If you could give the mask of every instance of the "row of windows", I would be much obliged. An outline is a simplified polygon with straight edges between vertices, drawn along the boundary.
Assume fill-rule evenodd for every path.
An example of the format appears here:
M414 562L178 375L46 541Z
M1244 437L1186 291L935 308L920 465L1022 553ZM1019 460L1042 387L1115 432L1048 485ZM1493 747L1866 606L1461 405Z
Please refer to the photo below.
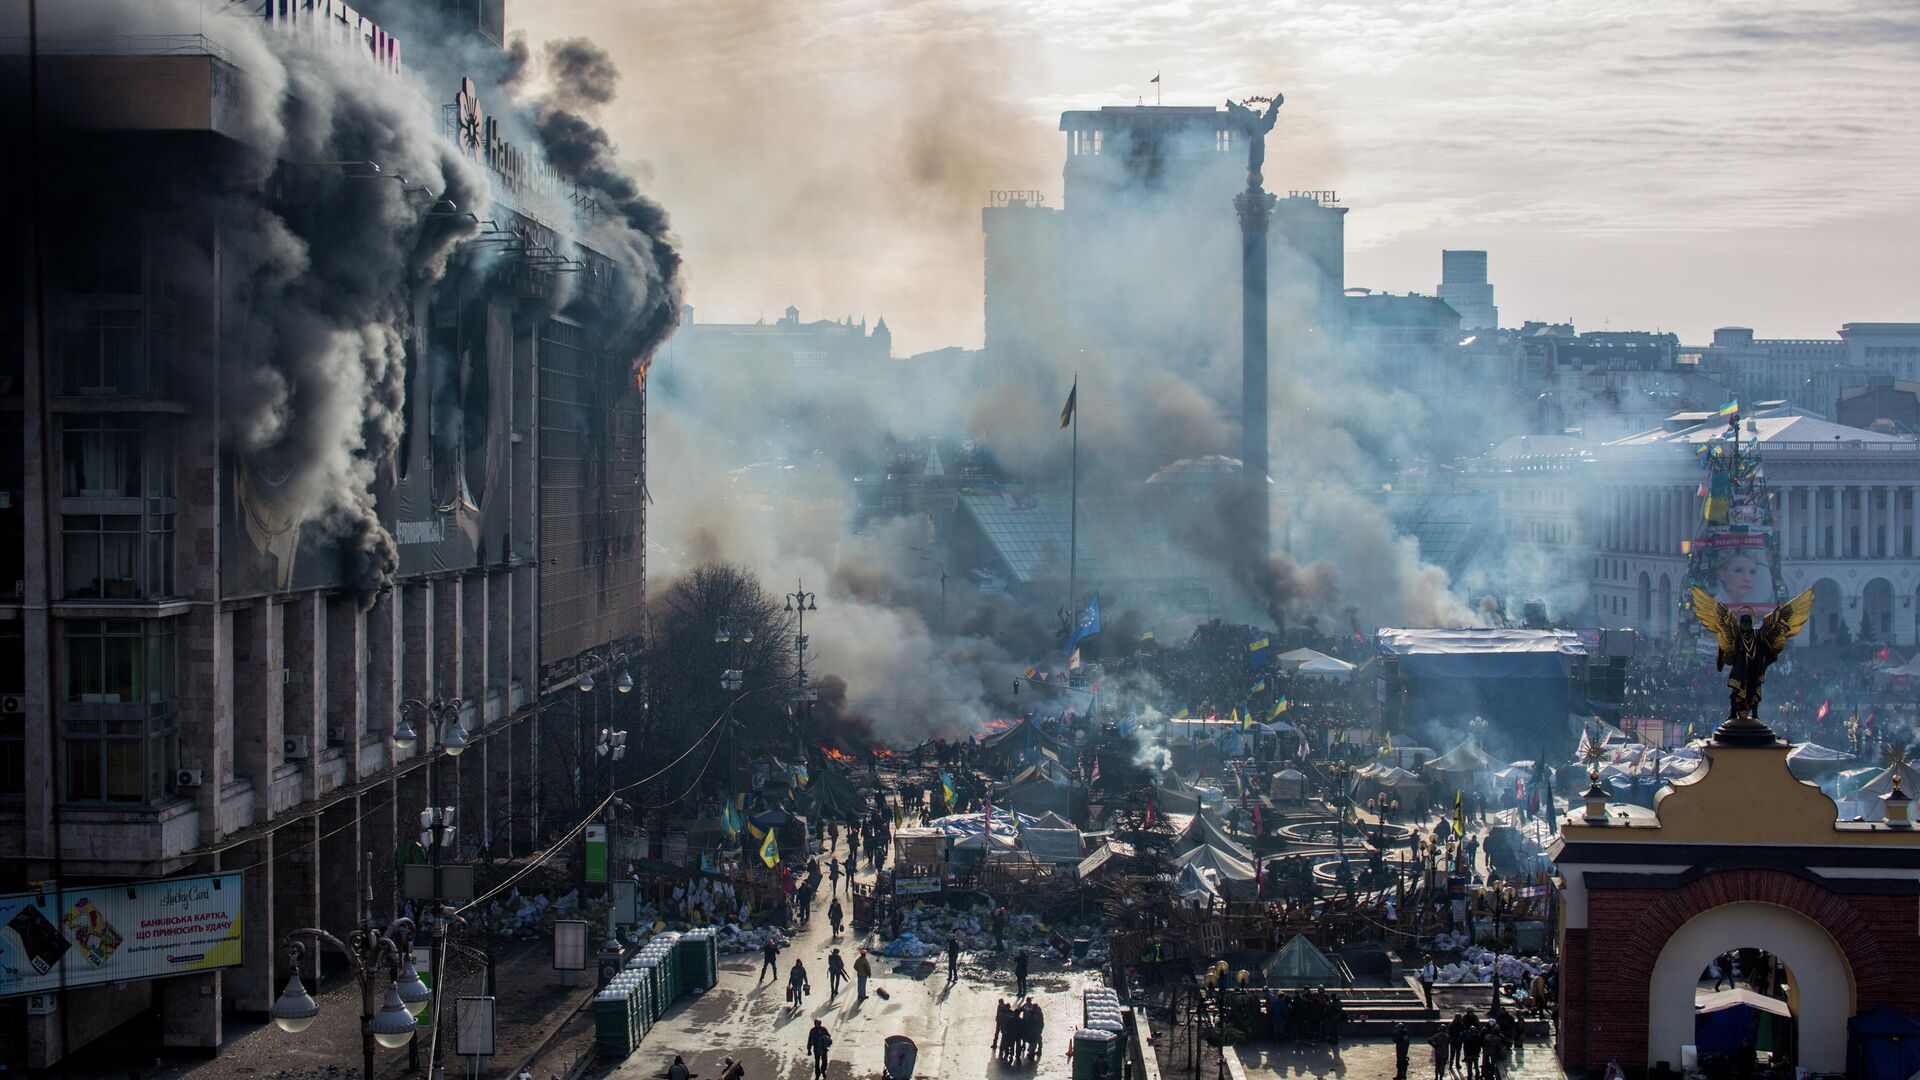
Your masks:
M170 417L107 413L67 415L62 435L62 497L75 512L62 515L62 596L67 599L130 601L178 596L176 576L176 513L177 460Z
M114 620L80 619L63 621L61 636L59 797L66 801L148 804L171 795L178 762L178 620ZM26 790L26 718L18 713L0 716L0 796L18 796ZM0 688L14 694L24 690L24 636L17 619L0 625Z

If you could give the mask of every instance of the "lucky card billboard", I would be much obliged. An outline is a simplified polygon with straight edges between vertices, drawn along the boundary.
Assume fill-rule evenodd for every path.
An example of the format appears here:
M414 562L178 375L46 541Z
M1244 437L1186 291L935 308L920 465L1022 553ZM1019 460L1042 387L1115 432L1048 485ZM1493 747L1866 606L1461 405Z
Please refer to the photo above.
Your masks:
M225 874L121 885L109 885L0 896L0 997L48 992L67 987L171 976L241 964L242 874Z

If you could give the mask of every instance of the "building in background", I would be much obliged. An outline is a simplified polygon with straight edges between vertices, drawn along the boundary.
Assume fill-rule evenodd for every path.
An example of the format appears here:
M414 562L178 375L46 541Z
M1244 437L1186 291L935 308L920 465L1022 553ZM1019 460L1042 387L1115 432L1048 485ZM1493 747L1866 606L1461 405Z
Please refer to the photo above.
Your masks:
M1192 370L1211 371L1224 403L1239 387L1239 227L1231 199L1245 186L1246 147L1236 139L1225 110L1210 107L1112 106L1062 113L1060 129L1066 136L1062 207L1051 207L1037 191L992 191L982 217L985 240L985 356L997 377L1017 378L1051 358L1133 352ZM1269 284L1276 363L1301 363L1340 329L1345 209L1331 190L1295 190L1278 198L1269 232ZM1268 161L1268 178L1292 172L1286 161Z
M211 207L240 204L291 218L344 190L395 192L391 163L273 162L263 182L242 116L250 78L214 39L189 37L43 43L46 85L114 91L71 95L49 116L45 279L34 281L24 231L0 272L13 347L0 388L0 573L9 583L0 614L0 894L55 880L64 888L197 874L238 873L244 901L240 966L63 989L32 1011L21 997L0 998L0 1058L42 1069L151 1009L168 1046L218 1047L228 1011L264 1014L288 972L281 936L294 927L352 928L369 887L383 919L396 907L398 863L421 860L420 813L431 804L456 808L459 830L449 861L505 860L531 853L579 813L585 732L612 704L614 678L591 696L574 689L581 673L640 646L645 608L644 400L623 345L622 265L578 240L592 209L518 168L509 146L459 137L453 108L424 118L442 153L468 154L486 177L487 194L468 207L425 191L418 229L465 228L443 279L405 278L378 302L392 306L393 456L355 474L396 564L378 566L379 544L314 512L297 456L241 452L229 430L239 388L271 343L242 331L257 312L233 310L222 267L258 265L253 236ZM352 395L289 407L341 409L357 423L365 404ZM447 3L497 24L500 4ZM443 703L441 725L405 703ZM388 389L349 380L298 389ZM321 301L344 292L311 270ZM395 739L404 711L419 737ZM441 86L449 106L474 87ZM383 64L367 62L365 79L392 77Z
M1442 279L1437 291L1439 297L1460 314L1460 326L1467 329L1491 329L1499 326L1492 285L1488 281L1487 252L1471 250L1442 250Z

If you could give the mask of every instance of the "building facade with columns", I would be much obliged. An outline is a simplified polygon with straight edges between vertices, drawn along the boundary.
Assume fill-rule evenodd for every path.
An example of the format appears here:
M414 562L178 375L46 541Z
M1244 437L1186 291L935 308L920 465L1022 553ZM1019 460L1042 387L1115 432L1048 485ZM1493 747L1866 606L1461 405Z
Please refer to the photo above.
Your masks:
M143 55L137 38L100 52L48 40L47 84L113 90L66 103L47 137L49 270L36 282L21 248L0 276L26 313L0 385L0 436L8 440L0 550L13 589L0 606L0 894L238 873L242 882L240 966L0 997L0 1060L46 1069L136 1017L151 1017L166 1046L218 1047L227 1013L265 1014L292 966L280 942L294 928L353 929L368 891L378 920L398 913L400 863L423 860L421 811L454 807L457 830L444 862L496 862L530 854L579 814L587 735L619 702L612 677L593 695L575 691L580 675L637 650L644 620L644 400L621 344L620 265L569 239L579 219L550 214L539 190L492 167L516 155L446 139L416 153L471 156L492 196L452 210L390 184L393 162L280 163L268 185L242 166L257 152L237 119L253 86L214 41ZM461 227L445 278L416 275L394 285L390 377L399 382L391 456L355 473L393 562L370 574L351 532L313 515L297 483L301 461L235 445L236 376L260 368L265 344L233 303L220 267L249 265L248 234L213 207L246 200L251 214L301 222L301 199L382 200L395 229ZM341 957L310 948L298 963L305 977L342 972ZM423 131L439 132L440 106L426 102ZM107 182L115 198L71 205Z
M1508 440L1461 472L1462 484L1498 491L1516 589L1548 596L1553 618L1636 630L1655 639L1676 632L1689 561L1682 545L1701 534L1699 444L1722 439L1725 423L1711 413L1680 413L1655 430L1602 444L1557 436ZM1841 635L1903 645L1920 644L1920 445L1908 437L1836 424L1789 409L1760 412L1742 422L1742 445L1763 455L1787 594L1814 589L1817 617L1806 633L1810 643L1829 643ZM1566 596L1562 582L1582 582L1585 596Z

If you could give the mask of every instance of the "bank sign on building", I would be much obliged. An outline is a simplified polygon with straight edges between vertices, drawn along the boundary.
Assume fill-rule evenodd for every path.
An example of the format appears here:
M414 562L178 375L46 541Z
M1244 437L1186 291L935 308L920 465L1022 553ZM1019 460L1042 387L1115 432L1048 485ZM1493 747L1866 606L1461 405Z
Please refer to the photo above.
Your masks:
M238 965L241 961L242 874L221 875L0 896L0 997L41 993L91 984L158 978Z

